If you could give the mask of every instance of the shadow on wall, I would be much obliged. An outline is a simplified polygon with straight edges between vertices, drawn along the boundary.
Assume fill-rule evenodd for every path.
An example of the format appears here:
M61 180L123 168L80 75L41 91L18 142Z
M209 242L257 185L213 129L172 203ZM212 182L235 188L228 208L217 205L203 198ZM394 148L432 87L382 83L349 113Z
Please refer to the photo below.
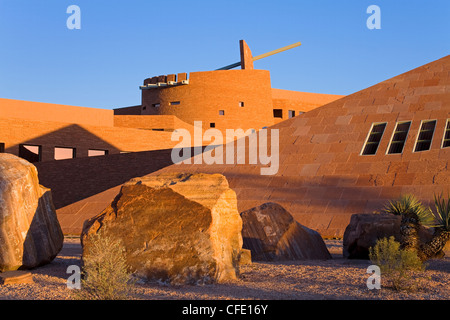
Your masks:
M77 158L73 159L35 163L38 170L40 184L52 190L53 200L56 210L122 184L133 178L143 176L151 173L173 164L171 157L172 149L128 153L94 157ZM198 154L202 152L196 148L191 149L192 154Z

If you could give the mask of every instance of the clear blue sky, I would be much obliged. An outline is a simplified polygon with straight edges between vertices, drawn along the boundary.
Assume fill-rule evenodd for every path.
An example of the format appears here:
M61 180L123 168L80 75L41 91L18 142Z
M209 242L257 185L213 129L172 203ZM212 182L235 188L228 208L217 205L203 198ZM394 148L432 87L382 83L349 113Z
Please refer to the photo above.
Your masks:
M349 94L449 54L450 50L450 0L407 1L403 0L312 0L308 1L290 0L267 1L263 0L140 0L118 1L93 0L0 0L0 97L5 98L104 108L108 109L140 104L140 85L145 78L161 74L212 70L239 61L239 40L245 38L255 56L301 40L301 47L255 62L255 68L270 70L274 88L320 93ZM370 30L366 27L367 7L373 3L381 8L381 30ZM74 4L81 8L81 30L70 30L66 27L67 7Z

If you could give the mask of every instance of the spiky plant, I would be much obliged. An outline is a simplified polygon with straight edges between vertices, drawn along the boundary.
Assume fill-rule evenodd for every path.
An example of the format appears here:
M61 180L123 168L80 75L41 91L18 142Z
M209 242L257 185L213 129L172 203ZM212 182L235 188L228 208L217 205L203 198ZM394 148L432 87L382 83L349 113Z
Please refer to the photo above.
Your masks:
M421 256L422 254L425 259L429 259L437 256L442 250L446 244L450 239L450 195L445 199L442 194L438 196L434 195L435 211L429 210L428 217L421 222L425 225L430 227L434 227L434 231L433 238L428 242L420 246Z
M429 209L423 206L421 202L412 194L401 195L400 199L388 202L384 209L384 212L396 215L400 215L402 219L401 220L400 232L402 237L402 249L411 250L418 252L420 245L419 232L421 221L428 221L430 217Z

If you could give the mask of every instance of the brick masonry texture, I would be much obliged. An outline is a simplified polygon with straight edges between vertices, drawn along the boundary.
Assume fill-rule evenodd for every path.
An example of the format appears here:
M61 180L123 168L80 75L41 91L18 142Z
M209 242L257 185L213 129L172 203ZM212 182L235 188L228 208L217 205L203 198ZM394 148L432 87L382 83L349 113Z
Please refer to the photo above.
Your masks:
M450 55L443 58L288 120L278 123L270 128L279 130L280 167L277 174L272 176L260 176L261 165L238 164L226 165L185 164L168 166L150 173L155 174L168 171L177 172L199 172L224 174L237 194L239 212L267 202L277 202L287 209L299 223L320 232L323 237L341 237L353 213L366 213L381 210L387 200L393 199L404 193L413 193L426 203L430 204L435 193L450 192L450 177L449 172L450 148L441 148L445 125L450 115ZM119 190L118 186L58 209L65 232L78 233L85 218L97 214L110 203ZM397 121L412 120L412 125L402 154L394 155L385 154ZM437 123L430 151L413 152L421 120L436 119ZM372 124L379 122L387 122L387 126L376 155L369 156L360 155ZM245 158L248 164L248 153Z

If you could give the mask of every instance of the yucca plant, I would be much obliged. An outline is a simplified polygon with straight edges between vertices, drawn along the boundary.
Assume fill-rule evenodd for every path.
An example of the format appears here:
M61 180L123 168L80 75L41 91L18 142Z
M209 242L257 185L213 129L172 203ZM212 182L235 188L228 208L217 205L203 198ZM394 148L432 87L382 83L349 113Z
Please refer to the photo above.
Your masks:
M427 259L432 258L437 256L442 250L446 244L450 239L450 195L445 199L442 194L438 196L434 195L435 211L429 210L428 213L428 217L420 222L429 227L433 227L434 231L433 238L428 242L420 246L420 251L423 258Z
M414 195L411 194L401 195L400 199L388 202L383 211L390 214L399 215L402 217L401 222L400 233L402 237L402 249L408 250L419 251L420 246L419 231L421 222L434 220L430 215L429 209L424 206Z

